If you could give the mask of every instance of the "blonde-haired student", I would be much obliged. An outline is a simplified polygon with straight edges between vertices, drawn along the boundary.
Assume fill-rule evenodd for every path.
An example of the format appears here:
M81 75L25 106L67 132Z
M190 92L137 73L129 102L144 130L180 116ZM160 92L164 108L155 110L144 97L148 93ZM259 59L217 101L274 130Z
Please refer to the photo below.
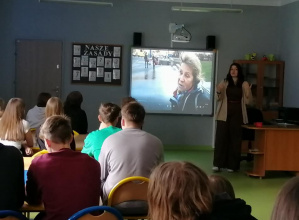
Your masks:
M10 99L2 116L0 122L0 143L9 146L13 146L19 149L24 148L26 155L31 155L32 153L33 141L32 134L30 130L29 123L25 119L25 104L21 98L17 98Z
M45 109L45 117L46 119L52 116L59 115L61 116L64 115L63 103L62 102L60 98L56 97L52 97L47 101ZM40 126L36 131L36 135L37 143L41 150L46 150L46 147L44 141L39 137L40 131ZM73 137L70 145L72 150L75 150L76 148L76 147L74 139Z

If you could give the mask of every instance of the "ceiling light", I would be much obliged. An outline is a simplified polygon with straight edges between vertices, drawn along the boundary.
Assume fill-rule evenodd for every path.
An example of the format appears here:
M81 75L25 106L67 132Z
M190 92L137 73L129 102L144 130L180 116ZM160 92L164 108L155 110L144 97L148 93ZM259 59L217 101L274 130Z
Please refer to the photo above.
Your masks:
M224 8L212 8L196 7L192 7L176 6L172 6L171 10L174 11L192 12L219 12L236 13L243 13L243 11L242 9Z
M109 6L113 7L113 3L109 2L105 2L91 1L75 0L39 0L39 2L53 2L62 3L79 4L83 4L96 5L105 6Z

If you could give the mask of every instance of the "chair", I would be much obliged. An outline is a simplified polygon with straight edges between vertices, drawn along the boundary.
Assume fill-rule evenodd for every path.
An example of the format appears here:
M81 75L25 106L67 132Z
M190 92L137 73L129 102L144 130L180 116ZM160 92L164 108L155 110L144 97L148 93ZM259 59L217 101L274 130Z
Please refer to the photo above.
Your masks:
M33 159L44 154L48 153L48 151L46 150L42 150L38 152L33 155L32 158Z
M3 220L28 220L28 218L27 218L19 212L11 210L0 210L0 219Z
M68 220L123 220L122 215L114 208L106 206L92 206L79 211L70 217ZM96 216L89 214L97 211L105 211L101 214Z
M122 180L117 184L113 188L110 192L108 196L108 205L117 209L123 215L124 219L147 219L148 209L147 196L147 192L149 179L145 177L137 176L132 176L134 177L129 177Z

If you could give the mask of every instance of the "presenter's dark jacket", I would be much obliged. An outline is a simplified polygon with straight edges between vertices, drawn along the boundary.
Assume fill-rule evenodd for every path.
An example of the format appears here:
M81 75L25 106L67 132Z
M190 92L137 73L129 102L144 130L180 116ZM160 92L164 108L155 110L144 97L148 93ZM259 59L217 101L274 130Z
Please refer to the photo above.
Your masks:
M25 191L24 188L24 168L23 157L20 151L16 148L12 146L6 146L0 143L0 210L17 210L21 208L24 202Z

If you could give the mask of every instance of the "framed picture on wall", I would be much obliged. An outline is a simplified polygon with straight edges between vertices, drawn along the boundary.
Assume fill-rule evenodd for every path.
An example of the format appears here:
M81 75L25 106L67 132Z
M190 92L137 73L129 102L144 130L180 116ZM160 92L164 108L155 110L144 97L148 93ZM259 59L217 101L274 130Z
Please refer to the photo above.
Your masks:
M72 83L100 84L113 85L121 85L122 72L121 68L122 58L122 46L118 45L95 44L87 43L73 43L72 48L72 75L71 79Z

